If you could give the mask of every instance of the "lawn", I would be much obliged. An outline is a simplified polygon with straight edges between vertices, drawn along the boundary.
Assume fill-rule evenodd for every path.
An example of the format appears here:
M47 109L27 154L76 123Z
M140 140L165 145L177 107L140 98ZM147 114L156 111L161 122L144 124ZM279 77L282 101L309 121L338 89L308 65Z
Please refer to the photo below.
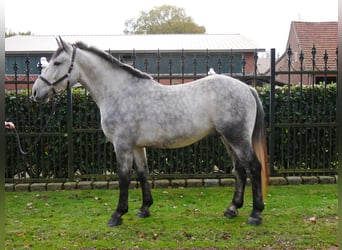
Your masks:
M225 187L169 189L153 189L154 204L151 208L151 217L144 219L135 218L136 213L141 204L141 190L130 190L129 211L123 218L123 225L116 227L107 227L107 221L115 209L118 197L118 190L89 190L34 192L12 192L6 193L6 232L5 243L6 249L224 249L337 249L337 206L338 200L336 184L322 185L271 186L268 190L265 210L263 214L263 224L259 226L251 226L246 223L252 206L251 188L247 187L245 198L245 206L241 209L238 217L230 220L223 217L223 213L232 197L234 189Z

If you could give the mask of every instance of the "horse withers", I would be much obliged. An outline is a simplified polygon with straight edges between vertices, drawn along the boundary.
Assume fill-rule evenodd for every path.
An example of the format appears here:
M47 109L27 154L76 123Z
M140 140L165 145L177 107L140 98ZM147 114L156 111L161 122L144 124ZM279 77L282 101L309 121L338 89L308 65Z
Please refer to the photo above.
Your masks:
M122 217L128 210L128 190L131 179L131 172L134 162L136 166L136 172L142 188L142 205L137 215L142 218L150 216L149 208L152 204L153 200L148 179L148 170L145 147L163 148L175 148L187 146L211 134L216 134L220 136L232 159L236 178L235 191L232 201L225 211L224 216L230 218L237 216L239 208L243 207L245 185L247 177L251 179L253 199L253 208L248 220L249 224L258 225L262 223L261 213L264 208L263 196L265 193L268 176L267 155L263 108L256 90L236 79L226 76L215 74L183 85L164 86L153 80L151 76L119 61L109 54L80 42L72 45L59 38L58 43L58 48L53 55L48 65L35 82L32 91L33 99L37 101L47 101L50 97L67 89L79 82L87 89L100 109L102 129L108 140L113 144L119 166L118 170L120 191L118 205L108 223L109 227L122 224Z

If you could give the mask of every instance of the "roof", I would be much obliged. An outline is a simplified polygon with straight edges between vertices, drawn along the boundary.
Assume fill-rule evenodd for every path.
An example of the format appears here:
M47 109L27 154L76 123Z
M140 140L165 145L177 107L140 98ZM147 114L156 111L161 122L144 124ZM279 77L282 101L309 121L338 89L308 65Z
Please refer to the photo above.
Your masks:
M107 50L125 52L130 52L134 49L138 52L154 52L158 50L169 52L182 50L189 51L217 51L217 52L231 50L238 52L252 52L256 51L261 52L266 51L256 43L240 34L153 34L155 35L147 34L145 35L69 35L61 36L63 40L73 43L79 41L85 42L89 45L93 45L102 50ZM5 38L5 52L10 54L27 53L51 53L55 51L57 47L55 36L49 36L34 35L30 36L16 36Z
M293 21L291 24L290 36L292 31L293 36L294 35L299 48L299 52L302 51L304 55L304 65L309 67L312 63L311 60L305 60L306 59L312 59L311 52L314 45L316 49L316 65L319 67L323 66L324 62L323 57L326 49L329 57L328 63L337 64L331 59L336 58L336 49L338 46L338 22L305 22Z

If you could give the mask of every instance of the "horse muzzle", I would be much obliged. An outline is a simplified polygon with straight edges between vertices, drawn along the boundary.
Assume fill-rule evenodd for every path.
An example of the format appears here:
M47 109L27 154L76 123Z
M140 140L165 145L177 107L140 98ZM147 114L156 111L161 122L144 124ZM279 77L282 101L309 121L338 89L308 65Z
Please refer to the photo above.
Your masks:
M50 88L46 86L44 86L40 88L37 86L40 86L41 82L37 82L41 80L39 79L37 79L32 88L32 94L30 98L32 100L38 102L47 102L49 101L50 93L49 95L50 89Z
M37 95L36 91L34 91L32 95L31 94L30 99L36 102L40 102L47 103L49 100L50 99L48 94L41 96Z

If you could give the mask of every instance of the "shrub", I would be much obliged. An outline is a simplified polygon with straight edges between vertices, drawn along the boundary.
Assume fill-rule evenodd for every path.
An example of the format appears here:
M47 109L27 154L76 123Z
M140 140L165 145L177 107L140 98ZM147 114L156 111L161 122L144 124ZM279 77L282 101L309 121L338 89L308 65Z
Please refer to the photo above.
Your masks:
M319 85L314 88L305 86L280 87L276 89L274 160L276 170L307 169L305 170L336 168L337 155L336 128L336 84L326 85ZM22 155L18 152L15 134L8 130L7 137L7 161L6 178L21 178L25 176L32 178L68 178L68 163L67 94L58 95L52 103L40 104L30 101L28 91L21 90L16 92L6 91L6 110L7 118L15 122L25 149L29 148L41 132L42 128L50 118L53 105L56 105L56 110L40 140L34 146L32 151L27 155ZM73 157L71 173L87 176L102 175L106 173L106 178L116 178L116 161L112 146L105 138L100 127L100 116L98 108L87 91L80 89L74 89L72 97L73 101L72 110L73 118L72 125ZM219 138L211 136L189 147L173 150L148 149L148 163L154 178L175 174L181 175L230 174L231 170L231 163L224 147ZM270 106L269 87L257 89L264 105L266 126L269 127L269 112Z

